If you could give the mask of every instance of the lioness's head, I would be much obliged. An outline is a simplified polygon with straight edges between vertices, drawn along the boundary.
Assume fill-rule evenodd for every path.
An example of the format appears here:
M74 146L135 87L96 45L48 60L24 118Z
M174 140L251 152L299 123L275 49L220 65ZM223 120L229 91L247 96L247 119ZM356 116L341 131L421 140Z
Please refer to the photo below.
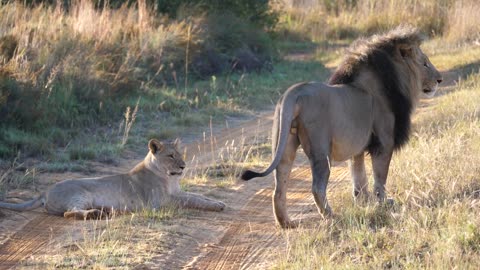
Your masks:
M178 150L179 141L175 139L175 142L171 143L167 143L161 142L155 139L153 139L148 142L149 152L144 162L147 168L151 170L156 174L163 176L166 175L170 176L181 175L185 167L185 163L181 155Z

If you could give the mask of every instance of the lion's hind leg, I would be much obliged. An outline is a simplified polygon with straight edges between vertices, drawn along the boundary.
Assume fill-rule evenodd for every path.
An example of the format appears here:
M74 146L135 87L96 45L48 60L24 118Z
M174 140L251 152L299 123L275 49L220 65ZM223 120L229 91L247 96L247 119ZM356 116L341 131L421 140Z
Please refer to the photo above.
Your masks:
M317 208L319 212L322 216L331 216L332 212L327 200L326 191L327 186L330 173L330 164L327 156L319 158L313 158L311 161L312 174L313 178L312 188L312 192Z
M288 216L286 205L286 197L288 182L290 175L292 167L294 161L296 156L296 152L299 145L299 141L296 134L290 134L287 139L287 145L280 162L276 169L274 170L275 188L272 200L273 202L273 208L276 220L279 225L283 228L293 228L298 226L298 223L290 220Z
M332 215L332 212L327 200L326 190L330 174L330 159L329 155L330 151L330 145L325 143L330 141L328 138L326 130L321 129L317 129L310 127L308 130L304 128L302 133L300 135L300 140L305 153L309 159L312 172L313 181L312 186L312 193L319 213L324 217Z

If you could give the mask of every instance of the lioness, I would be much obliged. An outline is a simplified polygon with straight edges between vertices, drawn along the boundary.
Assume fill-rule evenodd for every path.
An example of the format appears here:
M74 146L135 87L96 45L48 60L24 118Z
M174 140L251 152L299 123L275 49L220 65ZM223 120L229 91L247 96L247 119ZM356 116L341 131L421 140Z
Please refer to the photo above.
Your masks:
M312 191L317 208L322 215L332 214L326 196L326 190L330 171L331 161L343 161L349 159L353 183L354 197L367 196L367 179L364 163L364 151L371 154L374 178L374 192L381 203L385 198L385 186L391 157L394 151L400 149L408 140L411 123L411 114L420 97L432 97L443 78L419 47L422 41L422 37L417 30L410 27L399 27L384 35L376 35L366 40L361 38L350 47L344 60L329 80L329 84L314 82L296 84L289 88L277 104L274 119L272 141L273 162L264 172L259 173L248 170L242 174L242 179L247 180L256 177L263 177L274 171L275 183L275 191L273 197L273 205L276 221L283 227L295 227L298 223L290 221L286 209L286 195L287 183L298 146L301 145L310 161L313 177Z
M104 211L108 212L114 210L131 212L145 208L156 209L171 203L187 208L193 208L214 211L222 211L226 205L222 202L210 199L198 194L180 191L179 178L185 167L185 163L177 149L177 140L173 143L163 143L153 138L148 144L149 151L145 159L125 174L94 178L65 180L54 185L47 191L36 199L20 204L0 202L0 208L22 211L34 209L43 205L48 213L81 219L94 218L101 216Z

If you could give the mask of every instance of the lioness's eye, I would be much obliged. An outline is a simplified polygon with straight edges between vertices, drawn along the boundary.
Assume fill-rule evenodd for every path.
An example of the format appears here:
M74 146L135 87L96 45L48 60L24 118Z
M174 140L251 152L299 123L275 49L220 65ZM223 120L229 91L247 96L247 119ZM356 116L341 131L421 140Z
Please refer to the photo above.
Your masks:
M174 159L174 155L172 154L170 154L169 157L173 159Z
M428 63L425 62L424 64L425 65L423 66L428 68L429 67Z

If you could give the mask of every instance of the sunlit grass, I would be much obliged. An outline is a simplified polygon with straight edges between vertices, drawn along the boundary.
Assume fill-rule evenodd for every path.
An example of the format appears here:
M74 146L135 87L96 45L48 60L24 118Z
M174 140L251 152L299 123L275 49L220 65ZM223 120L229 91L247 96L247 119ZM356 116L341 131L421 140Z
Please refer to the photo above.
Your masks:
M416 26L427 35L436 37L443 36L451 43L461 43L479 40L480 35L476 11L479 7L478 2L473 0L466 1L444 0L439 1L431 0L424 1L406 0L395 1L377 0L342 1L307 1L299 3L290 0L286 0L277 8L281 10L279 29L280 33L285 33L287 38L297 39L299 37L316 42L320 42L324 40L351 39L363 35L368 35L389 30L401 24L410 24Z

